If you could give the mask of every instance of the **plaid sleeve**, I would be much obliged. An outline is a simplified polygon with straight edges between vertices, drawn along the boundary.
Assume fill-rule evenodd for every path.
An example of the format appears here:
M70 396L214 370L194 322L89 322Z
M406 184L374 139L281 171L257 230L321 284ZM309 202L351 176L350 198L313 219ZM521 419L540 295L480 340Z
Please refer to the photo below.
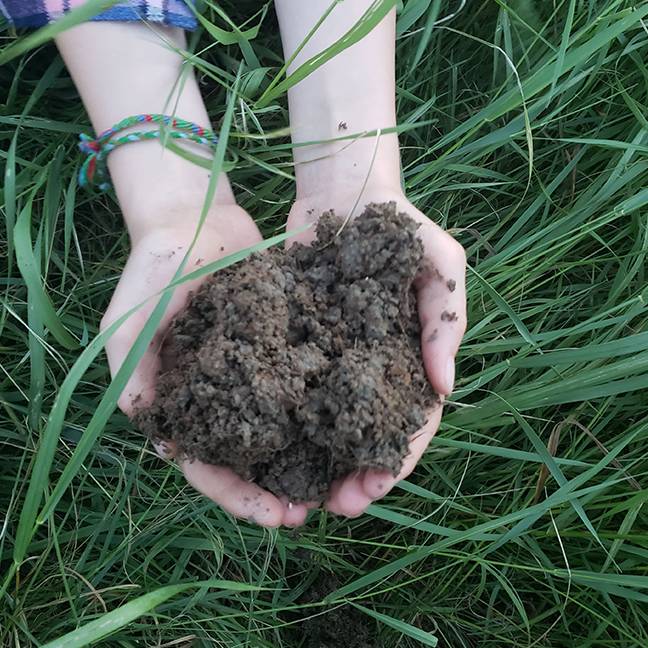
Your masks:
M184 0L131 0L119 2L106 11L95 16L92 20L99 21L149 21L191 30L195 29L197 25L194 15ZM78 6L83 4L85 0L0 0L0 11L5 17L9 23L17 27L39 27L54 21Z

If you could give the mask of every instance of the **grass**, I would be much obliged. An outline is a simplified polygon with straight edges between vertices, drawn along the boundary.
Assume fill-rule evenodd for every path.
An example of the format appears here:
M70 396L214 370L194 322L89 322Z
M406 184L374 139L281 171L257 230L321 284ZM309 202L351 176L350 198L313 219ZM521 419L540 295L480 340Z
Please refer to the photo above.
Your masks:
M317 512L300 531L265 531L228 517L190 489L174 467L161 462L115 407L97 327L129 250L115 200L82 192L76 188L76 138L88 121L61 62L47 41L0 32L0 207L2 215L0 297L0 646L308 646L309 636L301 619L312 616L330 630L345 622L372 646L518 646L639 647L648 645L648 315L648 66L648 6L624 0L472 1L408 0L400 10L398 32L398 108L403 149L403 181L413 202L462 241L468 252L469 330L460 354L458 385L438 435L414 474L360 519L348 521ZM293 196L285 91L295 79L275 78L283 64L272 11L260 12L258 3L222 2L208 8L192 46L214 124L230 132L225 163L238 196L268 236L279 234Z

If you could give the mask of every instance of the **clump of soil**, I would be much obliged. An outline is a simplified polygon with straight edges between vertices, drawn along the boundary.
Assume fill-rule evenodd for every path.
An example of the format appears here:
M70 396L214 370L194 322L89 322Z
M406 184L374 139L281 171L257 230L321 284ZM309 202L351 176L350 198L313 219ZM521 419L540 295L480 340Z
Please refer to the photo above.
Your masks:
M218 272L203 284L171 326L165 340L164 355L176 358L175 367L160 375L154 404L136 414L136 424L153 439L175 441L180 456L231 467L237 474L295 502L323 500L333 480L357 470L372 467L397 473L408 450L408 438L425 423L425 410L438 401L426 379L420 353L420 332L413 281L423 264L423 247L416 235L418 224L391 204L367 206L364 214L346 225L330 211L322 216L317 227L317 240L310 246L295 244L286 251L276 248Z

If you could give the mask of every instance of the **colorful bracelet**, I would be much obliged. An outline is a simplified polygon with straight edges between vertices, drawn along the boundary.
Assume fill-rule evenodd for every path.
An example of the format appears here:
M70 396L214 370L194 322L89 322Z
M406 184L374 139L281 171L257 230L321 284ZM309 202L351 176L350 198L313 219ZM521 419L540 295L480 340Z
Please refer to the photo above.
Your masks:
M148 140L159 139L162 134L170 138L187 140L213 148L217 145L218 138L215 133L192 122L161 114L142 114L126 118L94 139L84 133L80 135L79 149L87 156L79 171L79 184L83 187L95 184L101 191L106 191L111 187L106 163L108 154L121 145ZM164 129L131 132L117 137L119 132L141 123L155 123L163 125Z

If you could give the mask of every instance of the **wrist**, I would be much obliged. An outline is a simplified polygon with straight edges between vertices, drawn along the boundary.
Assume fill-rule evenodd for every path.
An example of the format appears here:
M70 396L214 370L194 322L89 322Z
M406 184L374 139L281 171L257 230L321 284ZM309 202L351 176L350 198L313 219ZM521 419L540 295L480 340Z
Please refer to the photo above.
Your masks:
M172 169L165 166L159 170L159 175L150 182L147 177L144 182L113 180L125 223L133 242L156 230L174 230L193 233L199 222L209 184L209 173L199 173L189 170L175 174ZM215 195L206 215L205 226L214 226L223 210L238 209L227 176L222 172L218 180Z
M129 116L145 113L171 114L208 128L210 121L196 79L184 64L181 53L185 46L185 35L180 29L160 27L153 28L151 24L105 23L85 23L67 31L57 38L57 43L82 97L96 133L100 133ZM162 146L159 141L143 141L118 147L108 155L107 163L113 185L131 236L135 239L155 228L196 226L209 185L209 171L184 159ZM222 204L233 203L234 199L224 174L220 179L215 202ZM158 127L141 123L134 130L144 130ZM200 155L205 155L204 148L191 146Z
M295 157L296 191L298 200L317 194L357 195L362 191L372 187L395 191L400 191L401 184L400 171L400 156L397 135L392 133L386 135L378 134L355 139L319 144L295 149Z

